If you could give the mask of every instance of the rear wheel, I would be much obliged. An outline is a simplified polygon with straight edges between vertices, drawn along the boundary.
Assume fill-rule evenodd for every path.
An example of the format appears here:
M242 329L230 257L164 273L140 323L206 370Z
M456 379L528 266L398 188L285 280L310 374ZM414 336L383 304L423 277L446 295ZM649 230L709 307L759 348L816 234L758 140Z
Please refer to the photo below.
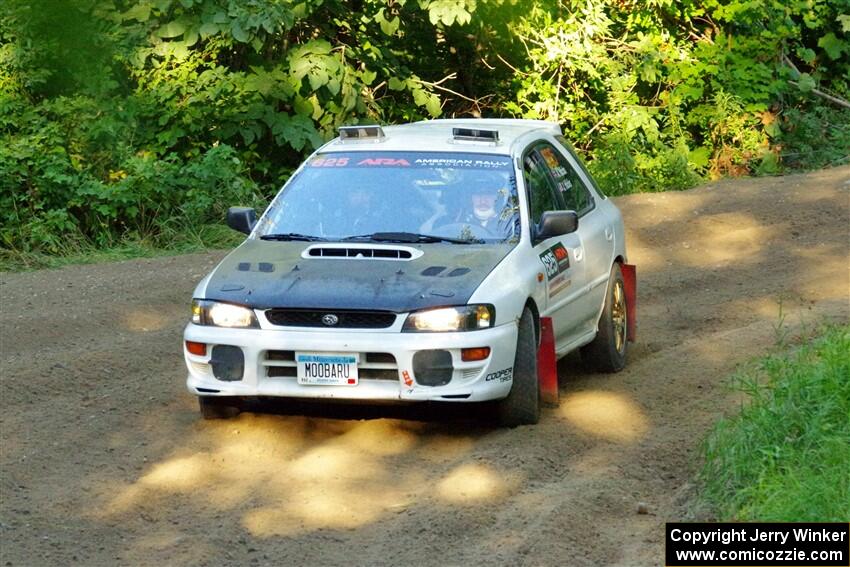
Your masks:
M592 342L581 348L581 356L586 365L597 371L610 373L618 372L624 368L626 360L627 340L627 324L625 287L619 264L615 263L612 267L603 310L599 323L597 335Z
M497 416L500 425L510 427L529 424L535 424L539 421L540 405L540 395L537 371L537 343L535 335L533 313L526 307L523 312L518 325L517 345L513 370L513 378L511 390L507 397L497 402Z
M198 398L201 415L205 419L225 419L234 417L240 413L241 409L237 398L231 397L223 397L201 396Z

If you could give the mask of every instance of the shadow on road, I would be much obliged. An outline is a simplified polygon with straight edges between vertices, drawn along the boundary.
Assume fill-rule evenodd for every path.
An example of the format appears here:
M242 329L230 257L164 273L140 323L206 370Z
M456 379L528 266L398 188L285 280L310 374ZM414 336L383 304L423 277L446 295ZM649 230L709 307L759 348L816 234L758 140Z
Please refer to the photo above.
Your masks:
M637 195L618 200L628 228L629 258L639 266L638 338L626 370L613 376L586 372L576 352L558 362L561 407L545 410L539 426L500 430L489 423L487 405L447 404L388 406L254 400L232 421L202 421L194 398L186 394L179 342L192 286L222 254L150 260L3 276L4 302L21 308L0 312L4 328L0 524L4 555L17 563L86 564L228 564L289 562L304 564L567 564L655 564L662 555L664 518L679 513L677 495L687 488L700 440L715 418L730 407L722 382L737 364L771 346L782 300L797 322L825 317L848 318L848 168L785 178L736 181L677 194ZM648 500L650 514L636 514L635 503Z

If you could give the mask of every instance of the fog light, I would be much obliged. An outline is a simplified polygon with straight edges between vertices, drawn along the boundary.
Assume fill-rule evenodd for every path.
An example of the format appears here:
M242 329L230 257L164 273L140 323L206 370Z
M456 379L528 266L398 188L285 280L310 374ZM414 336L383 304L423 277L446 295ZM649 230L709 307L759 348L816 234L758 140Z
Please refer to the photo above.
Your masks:
M415 353L413 359L413 369L416 382L421 385L428 386L440 386L448 384L451 380L453 371L453 366L451 352L444 350L423 350Z
M242 380L244 371L244 355L242 349L236 346L224 345L217 345L213 347L210 362L215 378L222 381L238 381Z
M191 341L185 341L186 348L188 352L194 355L201 356L206 356L207 344L203 343Z
M467 362L474 361L478 361L486 359L489 355L491 351L490 347L477 347L475 348L466 348L462 349L461 353L461 357L463 361Z

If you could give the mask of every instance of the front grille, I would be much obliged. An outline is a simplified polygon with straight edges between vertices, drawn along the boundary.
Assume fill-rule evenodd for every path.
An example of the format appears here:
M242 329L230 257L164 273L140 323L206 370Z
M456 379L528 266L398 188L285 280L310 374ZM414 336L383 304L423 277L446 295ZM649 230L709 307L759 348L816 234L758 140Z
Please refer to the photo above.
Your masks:
M396 315L390 312L382 311L348 310L319 310L274 308L266 311L266 316L271 324L279 326L304 327L339 328L361 328L366 329L387 328L393 325L396 319ZM338 319L335 325L326 325L322 319L327 315L333 315Z
M358 369L359 380L387 380L398 381L398 366L395 358L391 353L369 352L361 354ZM270 378L297 378L297 365L294 351L276 350L266 351L261 363L266 369L266 376Z
M290 361L294 363L295 359L295 355L294 351L275 350L271 351L266 351L266 360L273 361Z

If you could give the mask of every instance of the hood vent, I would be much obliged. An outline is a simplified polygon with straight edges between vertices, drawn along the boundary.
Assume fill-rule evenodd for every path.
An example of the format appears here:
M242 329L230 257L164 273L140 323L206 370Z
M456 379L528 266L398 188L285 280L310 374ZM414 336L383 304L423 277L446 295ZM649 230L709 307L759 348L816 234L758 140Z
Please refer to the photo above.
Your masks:
M309 246L302 254L303 258L345 259L354 260L377 260L408 261L421 257L424 253L417 248L398 246L389 246L369 244L325 244Z

